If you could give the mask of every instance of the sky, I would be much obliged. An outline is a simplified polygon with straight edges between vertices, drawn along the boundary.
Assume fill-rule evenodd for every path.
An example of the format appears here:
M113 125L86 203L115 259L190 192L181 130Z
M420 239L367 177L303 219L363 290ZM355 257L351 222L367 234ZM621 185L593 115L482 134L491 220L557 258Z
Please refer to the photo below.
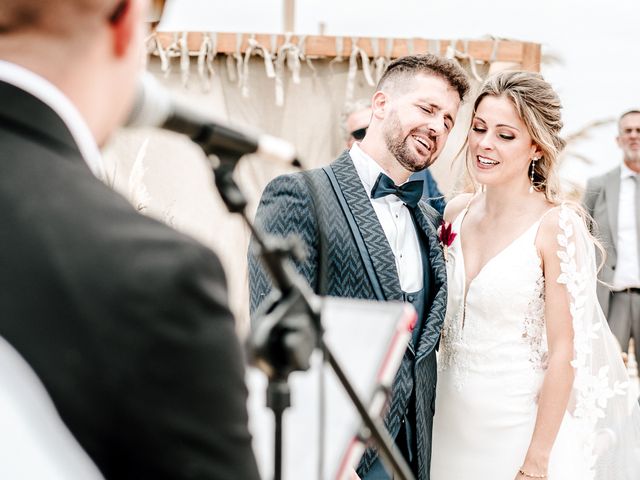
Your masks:
M617 117L626 110L640 107L640 0L539 0L526 2L518 0L447 0L438 2L425 0L297 0L295 8L295 34L318 34L322 22L325 35L340 35L352 37L416 37L434 39L474 39L495 37L542 43L543 62L542 73L558 92L563 103L564 135L572 134L592 122ZM168 0L163 21L165 28L175 30L270 33L283 31L283 0ZM583 183L588 176L608 170L621 162L621 154L615 142L617 126L613 123L594 129L589 138L571 146L572 150L593 160L593 166L569 160L563 167L563 174ZM545 58L556 59L546 63Z

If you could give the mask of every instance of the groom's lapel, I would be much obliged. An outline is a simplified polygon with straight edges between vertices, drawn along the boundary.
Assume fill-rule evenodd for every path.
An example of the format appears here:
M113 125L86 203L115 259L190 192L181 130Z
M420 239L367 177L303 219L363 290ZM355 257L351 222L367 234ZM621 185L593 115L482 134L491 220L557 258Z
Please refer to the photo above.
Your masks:
M427 238L428 242L428 246L429 258L433 274L437 287L446 282L446 269L442 247L440 245L437 233L437 229L435 223L438 219L438 214L432 209L432 213L424 206L419 204L414 210L414 217L419 228L423 231Z
M418 344L416 359L418 361L431 351L437 343L444 319L447 301L446 266L443 251L439 241L435 224L438 216L434 209L428 210L421 202L414 210L414 216L417 224L427 237L428 241L429 266L431 270L433 300L431 304L426 306L428 312Z
M363 239L386 300L402 300L403 296L395 263L395 258L377 216L349 155L346 150L331 166L347 203L354 217L358 228Z

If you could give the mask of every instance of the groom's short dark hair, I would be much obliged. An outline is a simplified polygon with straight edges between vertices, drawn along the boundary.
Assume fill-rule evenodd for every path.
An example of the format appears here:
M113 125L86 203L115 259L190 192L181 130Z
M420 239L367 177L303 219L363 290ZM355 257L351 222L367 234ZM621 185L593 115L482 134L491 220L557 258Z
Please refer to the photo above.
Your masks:
M381 90L389 87L391 83L401 82L410 77L420 74L432 75L441 78L450 84L457 92L461 100L465 97L469 90L468 76L465 72L458 64L451 60L432 54L420 54L401 57L396 59L389 64L379 81L376 90Z

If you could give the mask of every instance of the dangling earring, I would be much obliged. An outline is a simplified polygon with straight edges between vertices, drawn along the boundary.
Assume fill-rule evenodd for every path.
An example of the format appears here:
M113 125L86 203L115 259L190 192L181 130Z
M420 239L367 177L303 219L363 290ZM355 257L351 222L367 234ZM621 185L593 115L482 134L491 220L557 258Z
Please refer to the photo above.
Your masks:
M529 192L530 194L534 192L534 174L535 164L538 159L539 161L539 157L534 157L533 159L532 157L531 167L530 180L531 186L530 184Z

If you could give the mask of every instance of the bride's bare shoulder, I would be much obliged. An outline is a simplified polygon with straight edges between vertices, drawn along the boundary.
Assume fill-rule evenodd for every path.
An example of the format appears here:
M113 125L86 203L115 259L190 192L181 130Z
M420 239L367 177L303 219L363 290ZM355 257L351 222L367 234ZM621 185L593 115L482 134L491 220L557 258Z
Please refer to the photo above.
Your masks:
M444 213L444 220L448 223L452 223L464 208L466 208L469 203L473 197L473 193L463 193L454 197L448 201Z

